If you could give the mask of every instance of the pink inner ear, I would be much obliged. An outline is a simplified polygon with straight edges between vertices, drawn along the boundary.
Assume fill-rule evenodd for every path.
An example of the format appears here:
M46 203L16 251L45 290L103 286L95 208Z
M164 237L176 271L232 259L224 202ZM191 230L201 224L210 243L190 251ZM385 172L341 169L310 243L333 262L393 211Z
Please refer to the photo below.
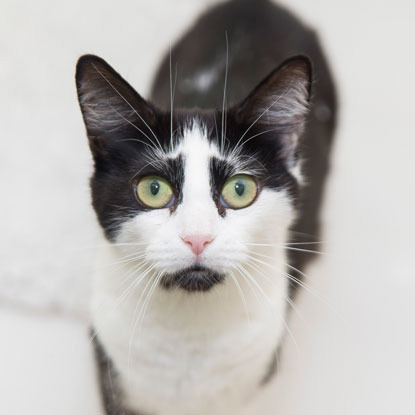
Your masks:
M199 255L204 251L205 247L213 241L213 240L212 236L208 235L187 235L189 236L182 237L182 240L191 247L192 251L195 255Z

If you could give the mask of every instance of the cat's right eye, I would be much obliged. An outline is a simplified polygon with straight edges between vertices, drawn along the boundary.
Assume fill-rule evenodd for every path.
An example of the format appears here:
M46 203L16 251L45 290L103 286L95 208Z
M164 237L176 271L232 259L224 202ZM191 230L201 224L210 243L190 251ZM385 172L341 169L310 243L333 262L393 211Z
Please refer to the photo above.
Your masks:
M165 208L170 207L174 200L174 194L171 185L164 179L160 177L156 176L147 176L142 178L141 178L137 185L136 190L136 194L141 203L148 207L155 209Z

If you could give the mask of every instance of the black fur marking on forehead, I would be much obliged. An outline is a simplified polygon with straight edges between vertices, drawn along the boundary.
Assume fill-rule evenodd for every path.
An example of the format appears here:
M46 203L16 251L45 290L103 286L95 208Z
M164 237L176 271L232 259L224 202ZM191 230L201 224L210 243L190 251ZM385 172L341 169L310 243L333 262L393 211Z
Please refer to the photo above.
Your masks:
M219 201L221 191L226 181L231 177L237 174L244 173L253 176L258 183L260 188L266 188L277 191L284 190L295 204L298 196L298 183L291 173L284 159L280 157L281 151L279 144L278 137L272 132L267 132L258 127L252 128L252 136L257 136L252 140L248 140L243 145L239 146L239 140L249 126L243 125L239 125L229 113L227 123L228 125L225 146L226 149L221 157L211 157L210 164L211 193L221 215L225 217L226 211L221 205ZM231 155L237 146L239 147L238 151L233 156Z
M169 165L168 173L169 181L173 186L176 192L177 192L175 206L176 206L182 202L183 196L184 170L184 157L180 154L175 158L168 158L165 163Z

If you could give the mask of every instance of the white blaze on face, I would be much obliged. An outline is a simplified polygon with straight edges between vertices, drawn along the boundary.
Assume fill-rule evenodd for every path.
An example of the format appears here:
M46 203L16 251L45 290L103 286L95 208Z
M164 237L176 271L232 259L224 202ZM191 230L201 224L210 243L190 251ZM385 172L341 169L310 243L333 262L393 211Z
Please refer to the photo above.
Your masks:
M181 154L184 161L184 183L182 191L183 197L182 203L179 205L176 213L179 220L181 236L184 237L190 235L209 235L215 237L217 221L219 216L216 205L212 197L209 162L211 157L217 154L216 148L207 140L206 131L200 126L194 123L193 128L184 131L182 143L178 147L177 152Z

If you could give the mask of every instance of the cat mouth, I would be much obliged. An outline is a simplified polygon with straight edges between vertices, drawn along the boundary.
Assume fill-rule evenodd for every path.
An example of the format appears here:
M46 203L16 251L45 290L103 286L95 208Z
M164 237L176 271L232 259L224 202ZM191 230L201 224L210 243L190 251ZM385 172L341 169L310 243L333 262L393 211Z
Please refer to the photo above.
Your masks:
M160 282L161 286L166 289L180 288L189 292L206 291L210 290L214 286L220 283L225 279L225 275L217 272L211 269L196 263L195 265L173 273L164 274Z

